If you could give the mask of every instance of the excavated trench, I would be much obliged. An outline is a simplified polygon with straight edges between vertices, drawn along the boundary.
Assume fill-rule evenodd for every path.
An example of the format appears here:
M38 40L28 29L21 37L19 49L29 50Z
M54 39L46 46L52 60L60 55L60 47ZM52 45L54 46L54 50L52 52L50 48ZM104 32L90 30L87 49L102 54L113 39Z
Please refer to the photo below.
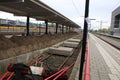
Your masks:
M50 47L50 46L62 41L63 41L76 35L78 35L78 33L67 33L65 34L58 34L50 35L52 34L37 36L26 36L28 37L22 36L14 36L10 38L6 38L2 35L0 35L1 36L0 39L0 46L1 44L0 49L0 60L16 56L20 55L33 51L41 49L48 47Z
M14 46L13 46L11 47L16 49L15 45L16 47L17 44L17 46L21 46L26 49L24 52L24 49L22 53L21 51L19 54L16 55L20 55L25 53L26 52L36 50L39 48L40 49L47 47L49 47L54 44L59 43L57 42L63 41L69 38L74 37L77 35L78 35L78 34L74 33L69 33L71 34L67 34L61 35L62 34L54 35L46 35L39 37L37 35L37 38L32 36L31 36L27 38L26 37L21 39L21 37L13 37L9 40L14 43ZM52 72L52 74L62 69L67 66L68 66L74 62L75 62L80 52L81 46L81 41L76 49L75 47L74 50L74 51L72 55L68 57L64 56L49 54L48 51L44 51L40 56L40 57L44 58L48 56L50 56L41 62L37 62L39 63L38 64L37 66L41 66L41 64L42 62L42 66ZM72 68L70 68L65 74L69 77L72 70ZM29 45L32 45L32 50L31 48L29 49ZM79 36L81 39L81 34L80 33ZM26 46L28 49L27 49L24 47L22 46ZM34 45L34 44L37 46L36 48ZM15 55L17 54L13 55L11 56L17 56ZM8 48L4 49L7 50L8 50ZM10 57L8 56L4 58ZM23 49L18 48L21 50ZM0 58L3 59L3 58L4 57ZM15 52L17 52L16 50Z
M75 47L74 50L74 51L72 55L70 56L63 56L59 55L51 54L47 51L42 54L41 57L43 57L43 58L47 56L50 56L48 57L43 61L41 62L41 61L37 63L39 64L36 66L41 66L41 64L42 62L42 67L43 67L48 70L49 70L49 76L57 72L58 71L59 71L64 68L70 65L77 60L78 56L80 53L81 45L81 41L76 49ZM66 74L69 79L71 73L73 69L73 65L65 74L65 76ZM81 37L80 35L79 37Z

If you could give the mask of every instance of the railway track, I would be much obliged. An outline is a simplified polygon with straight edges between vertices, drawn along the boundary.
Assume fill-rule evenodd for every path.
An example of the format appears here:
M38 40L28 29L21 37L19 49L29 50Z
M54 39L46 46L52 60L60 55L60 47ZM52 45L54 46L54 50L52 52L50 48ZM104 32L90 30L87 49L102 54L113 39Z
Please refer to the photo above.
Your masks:
M108 43L116 48L120 50L120 38L118 37L111 36L109 35L99 34L95 34L96 36Z

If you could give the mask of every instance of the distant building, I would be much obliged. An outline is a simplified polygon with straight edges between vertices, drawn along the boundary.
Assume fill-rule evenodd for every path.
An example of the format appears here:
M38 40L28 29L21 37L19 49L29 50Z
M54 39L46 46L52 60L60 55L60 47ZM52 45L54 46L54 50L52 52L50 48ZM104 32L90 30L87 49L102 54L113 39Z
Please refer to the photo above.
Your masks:
M110 33L114 35L120 36L120 5L119 7L115 9L112 13L111 24Z

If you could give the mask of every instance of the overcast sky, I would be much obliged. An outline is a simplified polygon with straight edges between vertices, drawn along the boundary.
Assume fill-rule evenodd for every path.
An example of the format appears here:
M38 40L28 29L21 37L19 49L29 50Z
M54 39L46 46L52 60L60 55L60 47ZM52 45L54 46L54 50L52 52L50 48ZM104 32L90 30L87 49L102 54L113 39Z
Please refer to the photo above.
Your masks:
M93 19L97 19L95 21L91 21L92 25L92 29L93 27L94 29L100 27L100 22L102 19L103 25L102 27L108 27L110 26L111 16L112 11L118 7L119 5L120 7L120 0L90 0L89 14L89 18ZM84 17L83 19L84 14L85 0L40 0L42 1L51 7L67 17L75 22L80 25L83 26L83 21ZM11 16L13 15L4 16L4 14L2 14L2 11L0 17L5 17L3 18L7 17L8 19L10 18L14 19Z
M103 26L101 27L109 27L110 25L111 19L111 15L112 11L118 7L119 5L120 7L120 0L90 0L89 13L89 18L92 19L96 19L95 21L91 21L92 25L92 28L99 28L100 26L100 22L102 19L102 24ZM47 4L53 8L66 16L76 22L80 25L83 26L83 21L84 17L83 19L84 14L85 0L40 0Z

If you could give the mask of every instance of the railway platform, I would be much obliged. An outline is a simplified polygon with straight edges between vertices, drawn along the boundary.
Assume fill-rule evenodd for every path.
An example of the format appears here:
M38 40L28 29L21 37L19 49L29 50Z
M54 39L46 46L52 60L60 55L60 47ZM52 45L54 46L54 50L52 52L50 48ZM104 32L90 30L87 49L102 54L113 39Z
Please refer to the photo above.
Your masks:
M89 41L90 55L90 76L91 80L120 80L120 51L107 43L93 35L94 34L90 34L89 36L89 40L87 41ZM120 44L119 42L118 44Z

